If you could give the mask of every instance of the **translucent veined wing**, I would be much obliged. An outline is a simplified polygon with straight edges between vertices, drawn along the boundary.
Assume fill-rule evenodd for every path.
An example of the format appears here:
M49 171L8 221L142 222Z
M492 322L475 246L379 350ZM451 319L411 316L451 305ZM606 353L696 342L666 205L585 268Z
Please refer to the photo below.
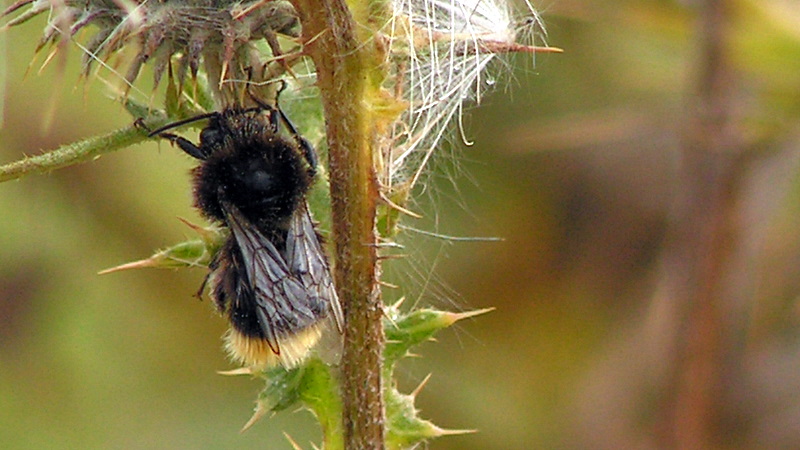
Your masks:
M246 274L256 305L256 314L267 342L274 353L280 355L279 341L284 337L296 334L314 325L325 317L327 311L320 307L320 299L315 291L306 289L302 278L294 274L290 266L271 241L260 232L254 225L250 223L234 205L223 201L221 203L233 236L240 250Z
M344 321L343 314L334 285L329 265L325 257L320 240L315 228L306 203L304 201L295 211L292 217L286 243L286 260L291 272L299 278L309 294L317 296L319 301L327 305L327 310L333 314L338 331L343 333Z

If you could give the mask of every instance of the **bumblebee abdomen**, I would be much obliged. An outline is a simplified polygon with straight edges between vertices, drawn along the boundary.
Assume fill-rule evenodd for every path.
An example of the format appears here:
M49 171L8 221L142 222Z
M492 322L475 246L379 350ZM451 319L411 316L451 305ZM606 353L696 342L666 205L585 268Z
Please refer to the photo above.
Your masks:
M245 336L261 339L267 339L261 322L255 311L260 307L256 299L255 287L249 283L240 248L236 244L235 239L230 237L220 250L216 258L217 264L212 268L211 279L212 295L219 311L227 315L232 326ZM273 312L272 322L275 326L274 333L278 336L285 334L293 334L315 323L330 313L326 299L320 298L307 292L301 292L301 301L291 305L292 314L279 314ZM275 306L275 311L285 305ZM281 299L272 299L277 302Z
M276 309L269 321L270 327L270 336L265 331L263 317L259 317L259 309L263 310L267 305L263 303L259 304L254 291L255 287L248 280L241 251L232 236L220 250L211 268L210 279L211 295L220 313L226 316L230 325L230 329L225 338L227 351L237 361L248 366L267 367L280 363L287 367L294 367L305 357L309 348L313 346L320 337L325 324L324 320L330 313L326 299L304 296L302 304L292 305L290 315L285 310L278 314ZM273 297L272 301L282 301Z

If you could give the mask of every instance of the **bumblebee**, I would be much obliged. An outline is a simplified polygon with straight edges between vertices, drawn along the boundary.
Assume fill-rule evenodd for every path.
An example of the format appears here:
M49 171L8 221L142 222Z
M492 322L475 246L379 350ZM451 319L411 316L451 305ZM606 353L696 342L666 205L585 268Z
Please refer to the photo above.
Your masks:
M229 236L211 262L201 292L207 287L218 310L231 324L224 338L226 349L234 360L248 367L264 368L280 364L287 368L296 367L319 340L325 327L332 321L341 334L343 327L343 315L319 235L309 212L306 196L316 173L317 156L309 142L303 138L281 110L254 100L259 106L248 108L234 107L176 122L150 132L150 136L165 138L201 163L192 170L194 206L208 219L229 229ZM199 145L167 131L190 122L208 119L209 124L201 131ZM282 123L290 136L283 136L278 129Z

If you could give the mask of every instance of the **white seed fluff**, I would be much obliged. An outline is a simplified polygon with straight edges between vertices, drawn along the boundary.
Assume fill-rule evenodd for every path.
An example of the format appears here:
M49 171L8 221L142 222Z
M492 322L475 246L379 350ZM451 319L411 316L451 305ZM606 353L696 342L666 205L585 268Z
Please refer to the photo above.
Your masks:
M412 187L455 117L461 119L465 102L480 103L482 92L496 81L484 72L497 54L511 51L519 38L544 37L544 30L538 13L526 2L528 10L523 26L519 26L513 18L506 0L393 0L393 17L389 27L391 57L402 62L398 84L408 108L394 128L384 182L388 186L408 180Z

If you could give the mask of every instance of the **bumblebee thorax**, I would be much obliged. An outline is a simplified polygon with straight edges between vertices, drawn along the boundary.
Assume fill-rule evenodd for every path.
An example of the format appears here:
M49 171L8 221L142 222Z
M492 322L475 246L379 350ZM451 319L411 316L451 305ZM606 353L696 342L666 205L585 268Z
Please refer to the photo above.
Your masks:
M209 156L195 171L195 203L207 216L219 220L225 220L220 204L224 199L237 207L247 219L254 223L278 223L290 217L310 185L310 178L297 147L293 142L274 134L254 136L249 139L228 140Z

